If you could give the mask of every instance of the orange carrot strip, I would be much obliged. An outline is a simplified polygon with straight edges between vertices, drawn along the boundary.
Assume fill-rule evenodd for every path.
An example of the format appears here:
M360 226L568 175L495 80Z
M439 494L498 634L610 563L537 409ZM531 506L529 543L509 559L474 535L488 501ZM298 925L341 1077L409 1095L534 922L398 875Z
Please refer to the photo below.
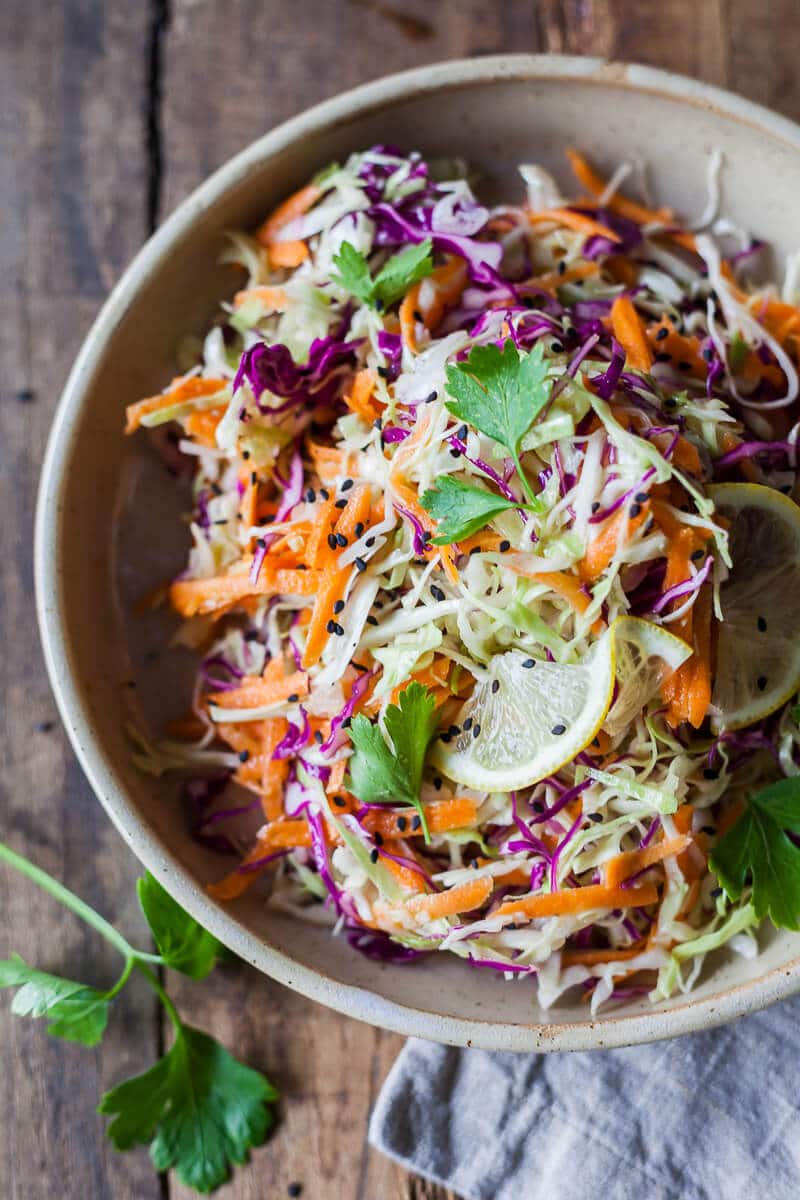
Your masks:
M419 310L419 296L421 284L418 283L412 286L406 294L399 308L399 318L403 343L410 349L412 353L417 353L418 345L416 338L416 323L421 317Z
M335 527L335 532L347 538L348 543L359 536L356 531L361 525L366 526L370 515L371 507L371 490L369 486L364 484L356 484L349 493L347 505L342 511Z
M284 312L288 304L288 298L284 289L279 287L263 286L256 286L237 292L234 297L234 307L238 308L250 301L260 301L265 309L271 312Z
M309 251L305 242L301 240L282 242L275 242L271 244L268 251L270 266L280 268L291 269L298 266L309 257Z
M610 240L615 243L620 241L619 236L612 230L595 219L585 214L576 212L566 208L543 209L537 212L527 212L528 219L531 224L550 222L590 236L601 236Z
M445 891L437 893L429 893L412 897L405 901L405 907L412 915L424 917L429 920L471 911L483 905L493 891L493 880L487 877L480 877Z
M524 577L543 584L566 600L577 613L582 615L591 604L591 597L587 597L582 590L582 583L580 579L564 572L548 572L537 574L530 572L518 572ZM598 635L606 629L605 622L598 618L592 625L592 631Z
M139 428L142 418L161 409L199 397L215 394L228 386L229 380L192 377L178 382L166 392L155 396L145 398L127 406L125 433L130 435Z
M616 553L621 538L627 542L642 524L648 519L650 512L650 502L643 502L637 516L631 517L626 506L622 507L600 526L600 531L589 544L583 558L577 564L582 581L592 582L599 578L607 568Z
M692 840L689 836L683 835L672 839L666 839L645 848L623 852L608 860L604 865L604 881L607 887L616 887L631 876L674 855L678 855L690 845Z
M229 709L252 708L281 703L291 695L306 696L309 690L308 676L303 671L298 671L281 678L257 676L245 676L236 688L225 691L211 693L209 698L218 707Z
M202 445L211 448L216 448L216 430L225 413L225 409L222 405L211 409L195 411L185 418L183 424L187 436Z
M332 764L329 778L325 790L328 795L332 795L342 790L347 764L347 759L339 759Z
M561 286L577 280L582 280L595 275L599 273L599 266L593 262L581 262L568 266L563 272L553 271L537 276L531 281L538 289L553 293Z
M177 580L169 588L170 601L177 612L186 617L209 614L225 606L238 603L249 597L259 595L286 594L305 596L316 594L319 584L319 572L288 569L266 570L263 566L257 584L252 584L247 573L192 580Z
M302 661L303 666L307 669L318 661L327 642L329 635L327 625L334 615L334 606L337 600L344 598L344 591L352 569L348 567L340 570L333 569L323 572L313 609Z
M701 342L699 338L679 333L672 322L665 316L656 323L649 324L646 330L646 336L652 350L670 354L675 367L680 363L689 364L691 376L705 380L709 366L701 356Z
M249 888L259 876L261 872L257 870L243 872L240 868L253 865L276 849L289 849L297 847L306 847L310 845L310 832L306 821L282 820L270 825L237 869L217 883L208 885L207 890L212 897L218 900L231 900L236 898Z
M603 885L590 885L546 894L534 895L511 899L501 905L492 915L522 914L532 919L587 911L593 909L608 909L646 906L658 902L658 889L652 885L635 888L610 887Z
M578 965L590 966L630 960L640 954L647 948L646 943L642 942L628 947L617 949L589 949L585 950L569 949L562 951L561 958L561 968ZM504 881L509 877L504 876Z
M366 367L356 372L350 392L345 397L345 402L350 410L360 416L369 424L373 423L380 415L380 410L372 398L375 388L376 378L373 372Z
M653 364L653 357L646 337L644 324L628 296L617 296L611 308L611 322L614 335L625 351L628 365L636 370L649 372Z
M402 503L417 519L433 536L436 524L426 510L421 507L413 490L395 478L392 485ZM431 546L426 549L423 556L428 559L439 556L444 570L451 582L458 582L458 573L455 566L452 546Z
M282 229L292 221L306 213L316 202L323 193L317 185L312 183L300 188L277 206L257 230L256 237L262 245L268 246L276 240Z
M658 222L665 223L673 219L673 212L667 208L652 209L616 193L607 202L606 207L640 224L646 224ZM606 189L607 183L578 151L567 147L566 154L578 182L595 198L599 198Z
M472 826L475 822L478 806L476 801L463 795L449 800L431 802L424 806L426 820L431 833L437 833ZM413 819L418 815L415 809L409 808L401 811L378 812L372 809L364 818L363 827L372 833L378 832L386 840L423 834L422 828L412 828Z

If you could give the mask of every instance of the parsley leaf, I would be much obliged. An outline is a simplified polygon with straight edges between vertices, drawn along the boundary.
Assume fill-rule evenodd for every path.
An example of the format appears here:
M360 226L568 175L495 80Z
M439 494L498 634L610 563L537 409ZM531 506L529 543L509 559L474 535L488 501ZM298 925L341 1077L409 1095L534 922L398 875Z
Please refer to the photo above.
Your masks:
M167 965L197 980L206 977L213 968L223 949L220 942L182 909L151 874L147 873L137 884L139 902L150 927L161 955Z
M512 508L524 507L484 489L467 484L450 476L444 476L438 482L436 488L427 490L421 497L420 503L438 522L439 536L433 539L433 544L440 545L449 544L468 537L482 528L497 514Z
M739 898L748 880L752 883L752 901L756 916L761 920L767 913L775 926L795 930L800 929L800 850L785 832L800 833L800 778L789 778L770 785L748 799L746 810L737 822L721 839L711 854L710 864L729 897L734 901Z
M277 1099L277 1092L261 1074L241 1064L211 1037L190 1027L179 1024L172 1049L149 1070L113 1088L102 1097L97 1111L115 1115L107 1133L119 1151L148 1141L154 1166L159 1172L174 1167L182 1184L207 1194L228 1179L229 1164L245 1162L249 1147L262 1144L274 1120L267 1104Z
M493 344L474 347L466 361L447 366L447 390L454 400L446 405L448 410L461 420L470 424L505 448L513 460L532 506L539 512L542 506L523 473L519 459L520 441L549 401L552 385L547 378L548 366L543 357L543 346L539 342L532 352L521 357L513 341L509 338L501 348Z
M434 700L419 683L413 682L400 694L399 705L390 704L386 710L385 723L393 748L388 745L377 723L372 723L363 715L356 716L349 730L354 752L349 762L349 789L365 803L407 803L415 807L420 816L426 841L429 835L424 809L420 800L420 788L427 749L436 732L438 724Z
M19 955L13 955L11 959L0 962L0 987L18 987L11 1010L15 1015L37 1018L48 1016L47 1032L52 1035L88 1046L99 1044L106 1027L109 1013L109 1001L106 995L89 986L47 973L30 966Z
M409 288L430 274L433 269L432 252L432 241L428 238L422 242L408 247L388 260L373 279L365 256L348 242L342 243L339 253L332 259L338 273L332 275L332 279L364 304L376 307L389 307L402 297Z

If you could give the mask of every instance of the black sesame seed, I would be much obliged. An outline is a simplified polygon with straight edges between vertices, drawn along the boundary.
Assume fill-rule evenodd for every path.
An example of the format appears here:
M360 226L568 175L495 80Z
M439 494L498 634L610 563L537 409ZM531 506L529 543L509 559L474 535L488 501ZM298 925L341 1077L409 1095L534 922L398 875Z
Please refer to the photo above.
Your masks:
M340 490L343 492L348 490L352 488L354 484L354 480L351 478L347 478L341 483Z
M705 556L705 551L702 549L696 549L691 555L692 561L698 561L702 560Z
M226 519L218 519L212 522L215 526L226 525L229 521Z
M378 621L375 616L370 614L366 619L366 623L371 626L376 627L378 626Z
M328 490L324 488L321 488L319 493L320 497L326 502L330 497Z
M250 482L252 486L255 486L257 482L257 475L255 471L252 471L250 477Z
M768 682L767 677L762 675L757 678L757 686L759 691L763 692L766 687Z
M471 556L480 552L480 547L478 546L474 546L470 549L469 554Z
M592 503L591 508L592 513L596 513L600 508L600 502L596 501Z
M716 827L712 825L705 825L701 827L700 831L710 836L716 835Z
M374 864L378 862L379 856L379 852L377 848L374 848L370 853L370 861Z
M335 503L334 507L340 510L344 509L348 503L346 498L339 498Z
M299 700L299 694L295 693L291 693L287 698L287 703L297 703Z
M462 424L459 428L456 435L459 440L465 441L468 435L468 427L466 424Z
M523 668L528 669L535 667L535 660L532 658L528 658L521 664Z
M470 716L464 719L463 725L463 729L468 732L471 728L473 723L473 718Z
M681 360L678 364L678 369L683 372L690 372L692 369L692 365L689 361Z
M336 542L339 547L343 547L347 546L348 542L347 536L340 532L335 535Z
M439 735L441 741L447 744L452 740L452 735L448 732L444 732Z
M344 636L344 629L342 625L338 623L334 622L334 628L333 633L337 636Z
M635 503L642 504L647 502L649 498L648 492L638 492L634 497Z
M603 815L598 812L588 813L588 819L595 823L601 823L603 820Z
M445 594L443 590L439 586L435 585L431 585L430 589L431 593L435 600L440 601L440 602L445 600Z
M356 557L354 561L356 567L359 572L363 572L367 569L367 564L365 560L361 557Z
M443 783L442 778L438 776L434 776L433 783L434 787L437 791L441 790Z
M656 362L661 362L663 363L670 362L672 358L671 354L667 352L660 352L655 354L655 358Z
M327 538L327 542L331 550L335 550L337 547L337 542L335 534L329 533Z
M364 531L364 522L358 522L355 527L355 534L357 538L361 537Z
M52 731L56 724L52 721L44 721L36 724L34 728L36 732L45 733Z
M559 261L557 269L559 275L565 274L566 270L566 264L563 259Z
M310 503L314 503L316 499L316 493L313 488L309 488L306 493L306 500Z
M633 503L629 509L629 516L632 518L636 518L641 512L641 505L637 503Z
M403 816L398 816L396 822L397 828L400 833L405 832L407 825L407 819Z
M537 800L533 802L532 806L534 811L538 814L542 814L545 810L545 806L542 802Z
M451 724L448 730L451 736L455 738L460 734L461 730L459 726L455 724Z
M373 536L367 538L365 544L368 548L372 548L374 546L376 538Z
M245 763L248 761L250 754L247 749L244 749L238 753L238 758L241 763Z
M677 400L673 397L666 397L663 402L666 409L673 409L677 407Z
M384 840L382 836L379 831L375 831L373 835L376 846L381 846Z
M346 801L344 797L340 795L335 795L333 798L333 803L338 807L346 807Z
M552 727L551 732L552 735L557 736L563 735L566 731L566 725L562 723L558 723Z
M15 393L15 398L17 402L25 404L33 402L34 398L34 393L31 389L25 388L26 389L21 389Z
M424 403L431 403L436 401L438 397L438 392L434 390L425 398Z
M451 457L456 458L461 457L461 450L457 448L452 447L449 452Z
M333 609L334 614L338 614L344 610L345 604L344 599L339 599L334 602Z
M317 730L314 734L314 739L317 745L321 745L324 739L321 731Z
M764 617L760 615L757 619L757 627L760 632L765 632L767 629L767 623Z
M333 619L329 619L326 626L326 629L329 634L334 634L337 623Z
M559 353L563 352L564 348L563 344L558 341L553 341L550 347L551 351L555 353Z
M373 422L373 426L376 430L381 431L383 427L383 423L382 418L378 417Z
M472 735L474 739L477 739L481 731L481 727L479 723L475 723L472 728Z
M511 549L511 544L509 540L503 539L499 546L499 550L504 553Z
M711 889L710 894L713 898L717 898L723 894L723 888L718 886Z
M415 321L423 322L423 317L421 313L417 310L413 310L412 314Z
M242 457L245 461L250 459L250 453L248 450L244 450L242 453Z
M415 831L420 829L422 825L421 816L415 815L411 821L411 829Z
M384 366L378 366L377 369L377 373L381 378L386 379L390 376L390 369Z
M290 1182L287 1186L287 1195L293 1200L297 1200L297 1198L301 1196L303 1188L301 1182Z
M663 327L656 332L655 336L655 340L659 341L663 340L669 336L669 331L667 328Z
M492 694L496 694L499 690L500 684L499 680L496 679L492 681L491 690Z
M708 780L715 780L719 778L719 771L713 768L704 768L703 773L703 777Z

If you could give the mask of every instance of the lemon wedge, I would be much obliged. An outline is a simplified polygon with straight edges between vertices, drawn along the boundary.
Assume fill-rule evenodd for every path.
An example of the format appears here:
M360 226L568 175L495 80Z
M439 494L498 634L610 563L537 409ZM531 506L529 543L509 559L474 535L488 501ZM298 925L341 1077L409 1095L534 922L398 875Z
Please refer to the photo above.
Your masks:
M716 673L712 697L712 723L716 729L734 730L754 723L778 709L798 691L800 681L800 507L782 493L760 484L734 484L713 485L707 489L718 511L731 521L729 540L732 569L719 591L723 620L718 626Z
M692 655L692 647L669 631L647 620L631 616L617 618L611 628L614 641L617 695L603 723L603 730L614 739L625 732L637 715L658 692L665 680Z
M505 792L524 788L560 769L594 739L605 718L612 700L615 674L614 635L608 629L578 664L564 664L538 661L516 649L494 656L489 667L487 679L478 685L458 716L459 733L435 740L429 760L451 780L484 792Z

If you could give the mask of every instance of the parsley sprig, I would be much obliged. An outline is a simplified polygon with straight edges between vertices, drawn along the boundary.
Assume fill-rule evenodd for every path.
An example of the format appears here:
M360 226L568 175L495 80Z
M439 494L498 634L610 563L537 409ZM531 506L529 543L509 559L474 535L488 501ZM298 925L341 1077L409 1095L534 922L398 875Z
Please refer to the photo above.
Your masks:
M437 481L436 487L426 490L419 500L421 504L438 522L438 536L432 540L434 545L446 545L469 537L483 527L495 516L510 509L531 509L531 505L507 499L483 488L468 484L451 476L444 476Z
M448 410L461 420L467 422L505 448L515 464L520 480L533 509L542 512L542 503L535 494L520 465L520 443L533 422L547 405L552 388L541 342L529 353L520 355L512 339L508 339L501 348L493 344L473 347L466 361L448 365L446 388L453 400L447 403Z
M410 287L433 272L432 242L429 237L420 243L408 247L389 259L373 279L366 257L349 242L342 243L338 256L334 256L333 263L338 272L330 277L364 304L374 307L387 308L403 297Z
M151 954L135 948L95 910L45 872L0 842L0 859L22 873L101 934L122 956L124 965L115 985L104 991L36 969L17 955L0 962L0 987L17 987L11 1008L16 1015L48 1018L47 1033L90 1047L99 1043L105 1030L113 1001L135 970L146 978L164 1007L173 1029L173 1046L151 1069L116 1086L102 1097L97 1111L115 1115L107 1133L118 1150L149 1143L152 1160L158 1172L174 1167L181 1182L199 1192L208 1193L226 1181L231 1164L245 1162L250 1148L263 1142L274 1120L269 1105L277 1099L277 1091L262 1074L237 1061L214 1039L183 1022L153 967L169 966L197 980L206 977L224 951L222 944L182 910L151 874L138 881L138 896L160 954Z
M348 788L356 797L366 803L391 804L406 803L415 807L420 817L426 843L430 837L424 809L419 795L427 749L437 730L438 722L434 698L417 682L412 682L400 695L398 705L390 704L386 709L385 726L391 742L390 747L378 724L359 714L353 721L349 731L354 751L349 761Z
M748 798L745 810L737 822L723 836L711 854L710 865L731 900L738 900L748 882L752 885L752 904L758 919L768 915L775 926L797 931L800 927L800 849L787 834L800 834L800 778L794 777L775 782Z

